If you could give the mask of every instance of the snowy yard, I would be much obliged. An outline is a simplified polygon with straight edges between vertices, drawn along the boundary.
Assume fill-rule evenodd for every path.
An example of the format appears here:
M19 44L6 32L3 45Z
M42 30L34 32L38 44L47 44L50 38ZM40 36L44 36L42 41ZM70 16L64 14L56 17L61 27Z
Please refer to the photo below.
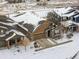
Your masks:
M4 58L9 59L64 59L72 57L77 51L78 53L79 47L79 36L78 38L79 34L79 33L75 33L73 37L72 36L73 41L74 42L72 42L65 44L54 47L49 48L47 49L41 50L37 52L35 52L35 50L32 45L26 47L26 52L24 47L15 47L17 48L14 47L10 49L8 49L0 50L0 58L2 59L6 59ZM19 50L19 51L18 52L18 50Z

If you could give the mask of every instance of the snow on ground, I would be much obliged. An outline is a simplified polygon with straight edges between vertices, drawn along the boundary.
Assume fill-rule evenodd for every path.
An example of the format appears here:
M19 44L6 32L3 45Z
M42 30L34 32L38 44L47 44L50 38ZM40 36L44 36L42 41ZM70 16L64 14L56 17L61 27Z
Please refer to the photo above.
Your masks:
M79 47L79 36L78 38L79 34L79 33L74 33L74 34L73 38L72 36L73 42L61 45L54 47L53 47L46 49L36 52L33 50L35 50L32 45L26 47L26 52L24 47L18 47L16 48L14 47L10 49L6 49L0 50L0 58L2 59L6 59L4 58L9 59L64 59L72 57L77 51L78 53ZM19 50L20 50L20 52L16 52ZM77 59L79 59L78 57ZM31 46L31 47L30 48L30 46Z

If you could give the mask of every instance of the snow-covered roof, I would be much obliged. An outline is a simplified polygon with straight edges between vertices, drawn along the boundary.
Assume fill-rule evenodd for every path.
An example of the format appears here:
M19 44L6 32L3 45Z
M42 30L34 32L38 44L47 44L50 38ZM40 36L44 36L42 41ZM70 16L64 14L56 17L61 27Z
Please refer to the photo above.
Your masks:
M24 14L17 16L19 14L11 14L8 16L16 22L20 22L24 21L24 25L26 23L31 24L35 26L38 26L38 22L46 19L42 18L40 18L40 17L34 14L30 11L26 12Z
M76 13L74 12L68 14L64 14L61 16L65 16L70 17Z
M1 26L0 27L0 28L9 29L7 27Z
M66 7L68 8L57 8L53 10L59 15L62 16L70 16L74 14L74 12L69 14L64 14L70 11L69 10L73 9L70 7Z
M17 35L26 36L24 34L19 31L15 30L11 29L13 30L8 31L10 32L13 32L17 34Z
M0 23L5 25L12 26L18 23L8 23L0 22Z
M75 17L79 17L79 13L78 15L74 16Z
M27 26L30 25L33 25L34 27L32 31L33 31L40 25L39 22L42 21L46 20L45 16L46 17L49 11L50 13L50 10L43 10L41 11L22 11L18 13L10 14L9 17L10 18L16 22L14 23L17 23L18 25L18 23L23 21L24 22L23 25L27 25L25 26L28 30Z
M43 10L39 11L34 11L34 13L38 16L42 18L42 17L46 17L48 13L52 11L51 9L47 10Z
M0 36L1 37L6 36L4 35L11 33L9 32L13 32L17 34L17 35L26 36L24 34L19 31L13 29L11 30L6 32L5 34L1 35Z
M24 34L19 31L13 29L9 31L8 31L4 34L0 35L0 38L4 38L3 39L6 37L5 41L6 40L7 41L16 36L17 35L22 36L26 36ZM11 35L9 34L11 33L13 32L13 34ZM7 35L10 35L10 36L7 37Z
M2 1L4 2L0 2L0 5L3 5L9 2L5 1Z

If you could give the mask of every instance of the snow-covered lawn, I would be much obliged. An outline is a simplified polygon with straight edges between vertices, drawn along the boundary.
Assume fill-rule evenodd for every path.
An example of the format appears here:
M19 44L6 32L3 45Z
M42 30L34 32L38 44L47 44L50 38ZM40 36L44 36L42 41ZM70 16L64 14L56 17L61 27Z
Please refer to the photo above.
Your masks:
M79 33L74 33L74 36L72 37L73 41L74 42L72 42L65 44L54 47L49 48L35 52L35 47L34 49L31 43L31 45L26 47L26 52L24 47L14 47L10 49L6 49L0 50L0 59L6 59L4 58L9 59L64 59L72 57L79 49L79 36L78 38L79 34ZM19 49L19 53L18 51ZM78 57L78 59L79 59L79 58Z

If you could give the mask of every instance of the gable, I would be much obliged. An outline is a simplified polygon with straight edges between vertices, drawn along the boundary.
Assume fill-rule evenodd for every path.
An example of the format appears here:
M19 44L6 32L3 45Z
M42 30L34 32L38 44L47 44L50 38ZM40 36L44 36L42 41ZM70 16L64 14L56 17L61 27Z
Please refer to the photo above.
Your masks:
M49 26L51 22L47 20L44 22L44 23L37 27L35 31L32 33L35 34L44 33L44 32Z

